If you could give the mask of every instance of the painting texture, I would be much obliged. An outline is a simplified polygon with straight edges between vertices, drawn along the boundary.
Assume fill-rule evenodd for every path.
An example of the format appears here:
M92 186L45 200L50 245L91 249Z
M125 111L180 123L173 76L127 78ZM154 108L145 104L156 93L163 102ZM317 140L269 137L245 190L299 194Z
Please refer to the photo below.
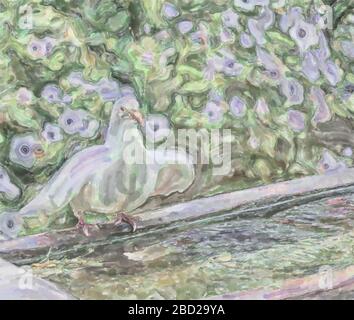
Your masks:
M135 213L198 198L317 175L335 176L353 167L354 128L354 0L140 0L0 1L0 237L3 241L54 230L75 227L88 237L98 225L127 223L136 228ZM346 213L352 202L349 196L339 203L317 202L267 220L235 221L218 225L203 225L197 230L181 229L179 233L170 237L161 234L159 243L153 236L135 243L139 250L111 244L99 249L87 260L76 257L53 260L53 265L34 265L32 269L42 276L66 285L74 295L85 298L199 298L268 285L275 287L285 278L301 276L325 263L345 267L350 261L342 245L353 241L350 235L336 239L345 224L352 225ZM342 227L326 220L333 206L345 216ZM109 280L128 265L135 271L121 278L119 285L109 284ZM318 233L305 228L290 230L288 225L308 225L322 231ZM306 271L296 271L295 264L306 263ZM339 259L330 249L337 240ZM84 287L74 284L81 279L88 281ZM77 271L86 262L91 270ZM186 291L185 284L191 281L196 283ZM109 259L116 261L115 269L110 267ZM280 257L277 266L268 262ZM304 250L307 254L302 261L299 257ZM294 254L289 258L286 254L290 248ZM314 220L307 220L310 210ZM96 267L106 272L95 273Z

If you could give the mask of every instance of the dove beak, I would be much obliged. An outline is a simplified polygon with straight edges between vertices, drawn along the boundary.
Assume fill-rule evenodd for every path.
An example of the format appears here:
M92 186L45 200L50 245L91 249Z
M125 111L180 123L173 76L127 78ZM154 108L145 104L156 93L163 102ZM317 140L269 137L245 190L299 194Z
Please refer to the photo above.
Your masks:
M145 121L143 116L141 112L137 110L131 110L124 107L121 107L121 110L127 114L128 114L131 119L136 121L136 122L142 126L144 126Z

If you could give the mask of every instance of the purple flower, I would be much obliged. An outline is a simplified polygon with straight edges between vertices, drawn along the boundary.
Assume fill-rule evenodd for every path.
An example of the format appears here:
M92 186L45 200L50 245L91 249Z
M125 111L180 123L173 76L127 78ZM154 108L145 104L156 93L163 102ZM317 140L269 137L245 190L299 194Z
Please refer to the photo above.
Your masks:
M158 41L162 41L167 40L171 38L171 34L166 30L164 30L157 32L154 37Z
M48 123L46 123L44 127L44 129L41 134L44 139L49 143L52 143L57 142L63 140L63 138L62 131L60 127L56 125Z
M65 94L62 99L62 103L66 104L70 104L72 101L72 97L68 95Z
M98 83L96 87L96 90L98 94L99 94L103 101L107 102L108 101L116 101L121 95L118 83L116 81L107 79L103 79L98 82Z
M240 43L243 48L250 48L254 46L254 41L252 37L248 34L243 32L240 36Z
M282 32L288 32L289 28L293 26L295 22L296 21L302 19L302 9L299 7L292 7L294 8L290 8L286 14L282 15L280 19L279 26Z
M147 51L143 53L141 57L143 63L146 64L146 65L151 67L154 63L154 53L151 51Z
M223 100L223 98L221 94L217 90L213 89L209 91L208 96L208 100L211 101L215 102L216 104L220 105L220 104Z
M328 45L327 40L323 32L320 32L319 35L319 49L316 49L313 51L315 56L316 56L317 61L323 62L327 60L330 56L330 51Z
M320 74L317 60L314 54L310 51L305 53L303 62L302 63L302 72L307 78L310 82L314 82L318 80L320 76Z
M100 126L98 121L96 119L88 118L84 123L84 127L79 131L79 135L84 138L90 138L94 137L97 133L99 129Z
M264 37L265 31L270 28L270 27L274 22L274 13L268 8L263 8L263 9L260 15L257 19L251 19L251 17L248 21L248 28L250 32L255 39L258 45L263 45L266 41Z
M351 147L347 147L343 149L342 154L343 156L348 157L352 157L353 153L353 151Z
M249 19L248 22L248 27L249 31L254 38L255 38L256 42L258 45L262 45L265 44L266 41L264 37L265 29L264 31L263 25L259 24L257 20L255 19Z
M242 65L237 63L235 59L225 58L223 62L222 71L226 76L238 76L242 71L243 67Z
M352 83L347 83L344 88L343 93L343 99L345 100L349 100L352 96L354 92L354 84Z
M302 71L309 81L313 82L317 81L320 76L320 71L325 77L332 86L335 86L341 79L340 69L332 60L328 60L330 53L326 40L322 32L321 32L319 37L320 41L320 48L315 50L311 51L305 53L304 58L302 65Z
M59 124L62 129L69 135L78 134L82 137L89 138L94 136L99 128L99 122L91 117L85 110L80 109L74 110L67 108L64 112L59 118Z
M295 131L303 131L305 128L305 115L301 112L294 110L289 110L288 113L288 123L291 129Z
M354 60L354 42L352 41L342 41L340 45L341 45L341 47L343 54L349 58L349 59Z
M259 139L254 135L252 134L249 139L248 141L248 145L253 149L256 150L260 145Z
M223 25L228 28L238 28L239 26L239 20L238 22L239 17L237 13L236 13L231 9L229 7L229 9L223 12L221 17L222 19Z
M267 71L268 72L266 72L269 77L274 80L280 80L282 73L280 66L277 64L273 56L264 50L259 47L256 47L256 51L258 60L260 61Z
M237 7L242 9L246 11L253 11L257 5L262 6L268 6L269 4L269 0L234 0L234 5Z
M45 45L42 41L38 40L32 40L28 45L27 49L30 55L35 58L41 58L45 57L47 53Z
M53 49L53 48L55 41L54 39L47 37L46 37L42 39L34 39L30 41L28 45L27 50L31 56L38 59L39 58L43 58L50 55Z
M198 44L199 45L204 43L206 38L205 39L205 35L203 31L195 31L197 32L192 32L190 35L190 37L192 41L194 44Z
M319 67L322 73L331 85L334 86L341 80L341 76L339 67L331 60L327 60L325 63L321 63Z
M85 127L85 123L87 115L86 111L82 110L73 110L69 108L64 111L64 112L59 118L59 124L60 126L66 133L70 135L78 133L79 131Z
M317 45L319 41L319 37L317 34L316 28L314 25L304 22L306 21L301 20L297 20L292 28L291 28L289 33L292 38L296 43L301 51L302 52L304 52L308 50L311 46L316 45Z
M185 20L187 21L182 21L178 23L178 27L179 31L183 34L185 34L191 31L193 27L193 23L190 21L189 21Z
M312 12L309 18L309 22L317 26L321 29L325 29L328 28L328 22L326 18L326 23L323 19L322 16L319 12L314 10L314 12Z
M17 100L19 104L24 105L30 105L32 101L33 96L32 92L27 89L28 88L22 87L17 92Z
M204 72L205 78L209 80L213 79L215 72L220 72L227 76L239 76L243 69L242 65L237 63L235 58L233 54L226 50L222 49L223 50L219 50L218 54L214 55L212 58L207 61L207 66Z
M87 93L91 93L96 91L97 87L97 86L84 80L82 73L77 71L73 71L68 77L67 79L70 85L74 87L82 87L85 91ZM64 103L68 103L70 102L64 101Z
M71 72L67 79L72 86L77 87L83 85L85 83L85 79L84 81L82 73L77 71L72 71L74 72Z
M330 84L334 87L341 79L341 70L333 61L329 59L330 55L330 51L325 37L322 31L319 35L319 48L305 53L304 58L302 65L302 70L303 74L307 77L309 81L314 82L320 77L320 71Z
M151 30L151 26L147 23L143 25L145 26L143 27L145 35L146 34L150 34L152 29Z
M233 96L229 104L230 106L230 110L233 115L238 118L241 117L242 117L246 114L246 110L247 110L246 104L242 99L237 96Z
M304 91L303 87L297 80L293 79L283 79L281 82L281 88L282 94L286 96L288 105L297 105L302 103L304 99Z
M163 14L166 18L171 19L175 18L180 15L179 14L178 10L173 4L166 2L163 6Z
M208 102L202 112L202 114L206 116L208 119L210 123L216 123L220 122L223 118L223 111L221 107L219 105L212 101Z
M319 37L319 49L313 50L313 54L316 59L317 64L318 68L322 73L331 85L334 86L341 80L341 76L339 67L331 60L329 59L330 55L330 51L328 46L327 41L323 33L324 32L320 32Z
M164 140L170 134L171 130L170 124L168 119L164 115L158 114L154 115L148 115L145 121L145 131L146 137L149 141L154 142L160 142Z
M48 56L52 53L56 40L52 38L48 37L43 38L42 40L45 44L47 55Z
M59 119L59 125L67 134L72 135L78 133L81 137L86 138L90 138L94 136L97 132L99 128L99 122L91 117L87 111L81 109L75 110L68 108L64 112Z
M322 155L318 168L320 173L328 174L335 173L342 171L346 168L346 164L342 162L338 162L327 150L325 150Z
M263 7L257 19L259 25L263 26L263 29L266 30L268 29L274 24L275 18L274 12L268 7Z
M312 87L310 93L310 97L316 109L315 114L313 118L313 122L316 124L319 123L323 123L329 121L331 118L331 113L325 99L325 94L320 88L316 87Z
M12 162L20 165L26 168L32 168L35 163L38 154L43 152L43 148L38 140L35 136L28 134L29 135L17 136L13 137L10 147L10 152L9 157Z
M224 28L220 33L220 38L221 42L225 43L230 41L233 42L234 40L232 32L228 29Z
M255 107L255 112L261 117L269 113L270 111L268 105L266 101L263 97L262 97L257 100L254 109Z
M47 84L43 89L41 93L41 96L50 103L60 103L62 100L62 94L63 94L61 90L58 86L51 84Z
M204 70L203 72L204 78L205 80L212 81L214 78L216 70L214 63L214 59L211 59L207 61L207 65Z

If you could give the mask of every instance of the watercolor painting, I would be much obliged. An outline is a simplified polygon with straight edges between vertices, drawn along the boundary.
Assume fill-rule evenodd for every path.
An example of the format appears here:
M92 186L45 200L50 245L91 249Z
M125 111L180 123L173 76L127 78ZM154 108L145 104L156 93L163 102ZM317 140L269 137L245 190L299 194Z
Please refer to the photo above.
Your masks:
M0 299L172 299L354 299L354 0L0 0Z

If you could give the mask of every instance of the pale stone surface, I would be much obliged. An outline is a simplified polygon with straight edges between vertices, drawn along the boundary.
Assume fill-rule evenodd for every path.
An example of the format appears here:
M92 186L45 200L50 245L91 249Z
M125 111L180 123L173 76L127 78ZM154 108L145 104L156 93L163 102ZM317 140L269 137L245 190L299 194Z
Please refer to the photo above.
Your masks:
M0 258L0 300L69 300L74 298L68 294L62 291L55 285L47 281L34 277L30 268L20 268Z

